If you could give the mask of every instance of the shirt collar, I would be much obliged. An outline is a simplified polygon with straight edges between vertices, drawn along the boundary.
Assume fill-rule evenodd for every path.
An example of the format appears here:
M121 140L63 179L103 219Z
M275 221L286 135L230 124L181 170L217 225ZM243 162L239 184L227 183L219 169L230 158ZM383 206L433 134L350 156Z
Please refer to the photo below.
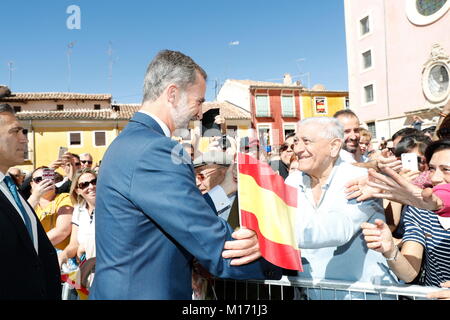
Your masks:
M152 118L156 121L163 131L166 137L171 137L171 135L170 131L168 127L161 119L156 116L155 115L143 110L139 110L138 112L144 113Z
M336 161L331 172L326 182L322 187L323 190L327 190L331 184L332 180L336 173L338 165L339 166L344 162L341 158L340 155L336 160ZM300 187L303 191L306 188L311 188L311 179L309 175L303 172L301 172L302 178L300 181Z
M3 181L6 175L1 172L0 173L0 182L4 182Z

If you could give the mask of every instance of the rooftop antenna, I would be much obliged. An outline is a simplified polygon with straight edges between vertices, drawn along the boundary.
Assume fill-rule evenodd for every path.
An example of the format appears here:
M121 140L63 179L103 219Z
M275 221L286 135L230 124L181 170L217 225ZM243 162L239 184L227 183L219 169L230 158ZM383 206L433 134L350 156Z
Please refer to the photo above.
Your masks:
M68 67L68 92L71 92L71 60L72 50L76 42L70 42L68 45L67 55Z
M109 69L108 78L108 87L110 94L112 91L112 86L113 70L113 66L117 60L118 59L113 58L113 53L114 53L112 41L109 41L107 54L108 56L108 71Z
M300 73L298 76L300 77L307 76L308 88L309 91L310 89L310 72L306 72L302 73L301 71L300 62L302 62L306 61L306 58L299 58L295 60L297 66Z
M11 90L12 86L12 79L13 71L16 69L13 67L14 63L13 61L9 61L8 63L9 73L9 87Z

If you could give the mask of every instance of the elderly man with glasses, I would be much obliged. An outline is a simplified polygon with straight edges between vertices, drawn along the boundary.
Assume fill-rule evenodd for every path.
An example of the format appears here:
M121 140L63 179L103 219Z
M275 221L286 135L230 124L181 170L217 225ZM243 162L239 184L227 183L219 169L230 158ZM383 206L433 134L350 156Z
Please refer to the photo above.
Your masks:
M92 168L93 162L93 158L91 154L87 153L82 153L84 154L80 154L79 159L80 159L81 169L88 168Z

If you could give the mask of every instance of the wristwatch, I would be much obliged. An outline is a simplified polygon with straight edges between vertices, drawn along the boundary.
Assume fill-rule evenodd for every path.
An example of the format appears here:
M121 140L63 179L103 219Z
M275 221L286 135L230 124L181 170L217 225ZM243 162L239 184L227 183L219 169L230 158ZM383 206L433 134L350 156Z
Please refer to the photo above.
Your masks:
M396 261L398 256L399 250L399 249L397 245L394 246L395 252L393 256L388 258L386 256L386 260L389 261Z

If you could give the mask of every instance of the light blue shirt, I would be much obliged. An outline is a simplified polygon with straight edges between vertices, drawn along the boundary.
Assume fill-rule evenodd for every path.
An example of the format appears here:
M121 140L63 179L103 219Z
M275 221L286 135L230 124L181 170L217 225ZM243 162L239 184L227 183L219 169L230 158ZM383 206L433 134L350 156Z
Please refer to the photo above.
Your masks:
M295 172L286 179L286 183L298 188L298 213L296 226L299 248L300 246L304 272L299 274L299 278L305 278L367 282L374 284L392 284L397 282L396 278L389 268L384 257L380 253L368 249L363 237L360 225L364 222L373 222L376 218L384 220L384 210L379 200L372 200L360 202L346 200L345 185L348 181L368 174L367 170L353 165L338 158L327 182L322 188L322 194L317 206L314 201L311 186L311 178L304 172Z

